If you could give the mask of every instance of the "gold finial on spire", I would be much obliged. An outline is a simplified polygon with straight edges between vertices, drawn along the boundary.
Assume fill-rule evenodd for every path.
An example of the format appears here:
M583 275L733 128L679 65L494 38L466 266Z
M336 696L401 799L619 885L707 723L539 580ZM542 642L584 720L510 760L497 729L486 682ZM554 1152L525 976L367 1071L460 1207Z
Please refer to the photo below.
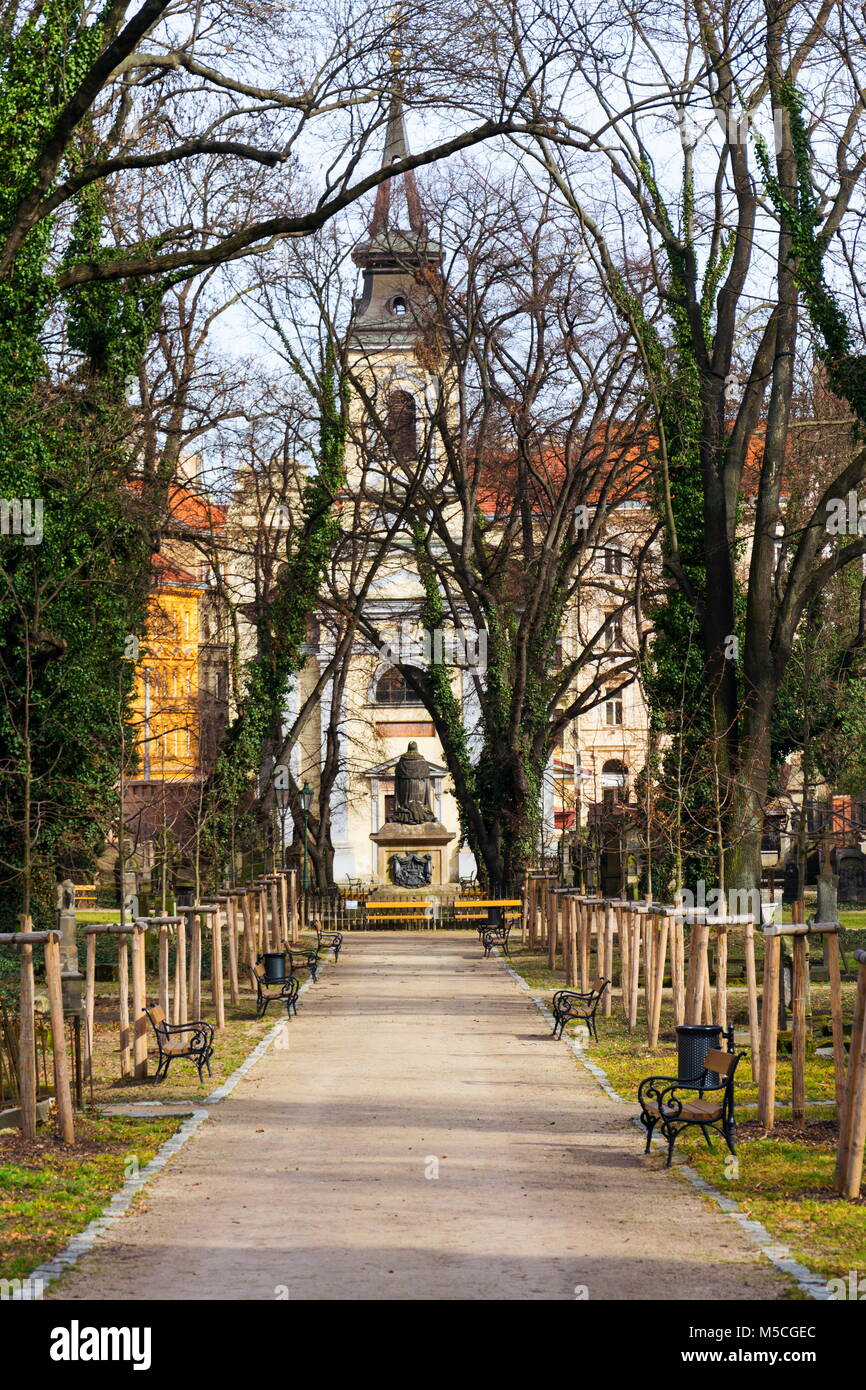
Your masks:
M399 3L394 5L391 11L391 19L395 32L395 37L398 33L403 21L402 11L402 7ZM397 69L402 58L402 49L397 38L394 46L390 49L389 54L391 64L393 69Z

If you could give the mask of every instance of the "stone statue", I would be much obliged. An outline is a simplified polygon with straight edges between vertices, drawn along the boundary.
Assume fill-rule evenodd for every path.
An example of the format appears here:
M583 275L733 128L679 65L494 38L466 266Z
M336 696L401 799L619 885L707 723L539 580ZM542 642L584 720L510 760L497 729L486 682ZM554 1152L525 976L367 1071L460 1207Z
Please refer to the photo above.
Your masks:
M398 760L395 770L395 803L392 821L404 824L423 824L437 821L432 806L430 787L430 764L418 751L418 744L413 741L408 744L407 751Z
M76 907L75 894L75 886L72 880L66 879L55 885L56 891L56 907L59 912L74 912Z
M395 854L390 858L390 873L393 883L397 886L405 888L420 888L432 882L432 857L430 853L421 854L414 852L409 852L403 855Z

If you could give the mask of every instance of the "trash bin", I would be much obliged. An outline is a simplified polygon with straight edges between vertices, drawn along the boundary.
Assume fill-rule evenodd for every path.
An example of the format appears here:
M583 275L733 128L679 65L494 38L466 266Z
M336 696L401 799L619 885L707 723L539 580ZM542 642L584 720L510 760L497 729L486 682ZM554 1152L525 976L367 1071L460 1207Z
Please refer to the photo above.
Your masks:
M286 954L281 952L268 952L263 954L261 958L265 969L265 977L267 985L279 985L284 983L286 979Z
M703 1070L703 1085L714 1086L720 1084L717 1073L704 1070L703 1063L707 1052L711 1050L722 1050L723 1029L717 1025L680 1025L676 1027L678 1050L678 1078L685 1081L700 1077Z
M495 906L489 906L487 909L487 928L501 927L503 924L503 908Z

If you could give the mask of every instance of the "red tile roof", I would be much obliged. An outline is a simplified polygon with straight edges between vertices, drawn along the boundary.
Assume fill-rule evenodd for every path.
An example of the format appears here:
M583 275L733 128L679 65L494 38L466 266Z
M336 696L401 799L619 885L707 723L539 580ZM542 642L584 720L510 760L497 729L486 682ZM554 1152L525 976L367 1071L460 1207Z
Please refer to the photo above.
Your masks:
M154 582L157 587L170 587L176 585L199 588L203 586L200 580L188 571L159 553L154 553L152 557L152 567L154 574Z

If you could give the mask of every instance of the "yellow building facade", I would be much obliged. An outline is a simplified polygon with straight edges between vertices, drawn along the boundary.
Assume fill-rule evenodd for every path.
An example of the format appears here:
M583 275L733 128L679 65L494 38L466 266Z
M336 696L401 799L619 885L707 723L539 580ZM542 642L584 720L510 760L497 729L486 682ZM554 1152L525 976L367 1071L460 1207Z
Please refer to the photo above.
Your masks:
M138 776L145 781L186 781L199 775L200 708L198 684L199 650L201 641L200 604L204 586L183 568L156 556L156 586L149 602L146 635L140 647L135 680L134 714L137 734Z

